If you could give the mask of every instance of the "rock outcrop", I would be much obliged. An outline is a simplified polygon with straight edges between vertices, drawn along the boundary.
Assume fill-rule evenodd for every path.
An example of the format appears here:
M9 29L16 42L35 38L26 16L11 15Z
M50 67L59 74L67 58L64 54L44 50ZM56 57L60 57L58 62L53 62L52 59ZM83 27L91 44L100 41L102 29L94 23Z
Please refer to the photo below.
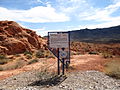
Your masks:
M45 42L44 41L41 37L36 34L36 32L29 29L24 28L20 26L20 25L13 21L0 21L0 54L6 54L10 55L11 54L15 54L22 53L26 51L31 51L31 52L37 49L44 49Z

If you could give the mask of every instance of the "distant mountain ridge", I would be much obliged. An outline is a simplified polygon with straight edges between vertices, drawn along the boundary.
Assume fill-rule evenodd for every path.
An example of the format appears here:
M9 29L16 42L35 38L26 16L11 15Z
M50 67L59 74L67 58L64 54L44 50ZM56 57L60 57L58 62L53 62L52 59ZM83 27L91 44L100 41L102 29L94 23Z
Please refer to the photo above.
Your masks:
M120 25L118 26L111 27L107 28L103 28L89 29L85 28L87 29L84 29L78 30L70 31L71 41L79 41L83 42L98 43L120 43Z

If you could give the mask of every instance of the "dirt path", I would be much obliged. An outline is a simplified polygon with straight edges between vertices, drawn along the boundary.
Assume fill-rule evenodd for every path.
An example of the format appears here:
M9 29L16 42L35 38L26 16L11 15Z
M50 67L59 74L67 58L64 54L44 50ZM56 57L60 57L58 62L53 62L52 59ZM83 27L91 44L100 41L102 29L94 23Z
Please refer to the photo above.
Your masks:
M102 56L96 55L90 55L86 54L88 55L76 55L72 56L71 60L70 69L69 67L68 72L79 70L97 70L102 71L103 69L103 65L106 60L101 57ZM5 71L0 71L0 80L4 79L11 76L19 74L23 72L34 70L41 69L45 69L47 67L56 70L57 64L57 60L55 59L42 59L37 63L36 63L22 67L23 68L13 70Z

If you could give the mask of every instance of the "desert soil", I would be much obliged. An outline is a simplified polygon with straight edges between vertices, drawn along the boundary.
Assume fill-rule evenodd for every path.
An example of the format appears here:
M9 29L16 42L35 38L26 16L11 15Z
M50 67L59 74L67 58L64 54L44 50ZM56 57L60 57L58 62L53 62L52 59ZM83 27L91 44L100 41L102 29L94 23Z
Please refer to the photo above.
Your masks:
M62 82L56 86L45 86L37 85L33 86L29 84L33 83L40 80L39 79L36 75L37 73L42 70L48 68L50 72L51 71L56 71L57 67L57 60L55 59L46 59L42 58L38 63L36 63L29 65L22 67L24 68L14 70L6 71L1 71L0 74L0 90L120 90L120 80L117 80L110 77L99 71L103 71L103 64L108 60L101 57L103 56L97 55L91 55L85 54L87 55L75 55L71 57L71 64L69 69L67 70L66 74L67 78Z
M103 69L103 65L106 60L107 59L103 59L102 56L96 55L91 55L87 54L85 55L75 55L71 57L71 63L70 67L71 67L68 71L68 72L70 71L74 72L72 71L81 70L85 70L83 71L88 70L95 70L102 71ZM0 71L0 80L7 78L11 76L13 76L21 73L24 72L33 70L44 69L48 67L49 69L49 67L55 70L57 69L57 59L53 59L51 58L49 59L41 58L38 63L36 63L22 67L23 68L12 70L4 71Z

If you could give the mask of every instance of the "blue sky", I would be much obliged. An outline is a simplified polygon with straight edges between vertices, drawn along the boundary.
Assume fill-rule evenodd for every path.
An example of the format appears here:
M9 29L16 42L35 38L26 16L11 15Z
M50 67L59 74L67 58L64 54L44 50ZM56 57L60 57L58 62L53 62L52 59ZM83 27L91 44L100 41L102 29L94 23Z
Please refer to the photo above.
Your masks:
M37 32L37 34L38 34L42 36L47 35L47 32L50 31L60 31L77 30L87 28L101 28L115 26L120 25L120 0L0 0L0 20L12 20L17 22L24 27L27 28L31 29Z

